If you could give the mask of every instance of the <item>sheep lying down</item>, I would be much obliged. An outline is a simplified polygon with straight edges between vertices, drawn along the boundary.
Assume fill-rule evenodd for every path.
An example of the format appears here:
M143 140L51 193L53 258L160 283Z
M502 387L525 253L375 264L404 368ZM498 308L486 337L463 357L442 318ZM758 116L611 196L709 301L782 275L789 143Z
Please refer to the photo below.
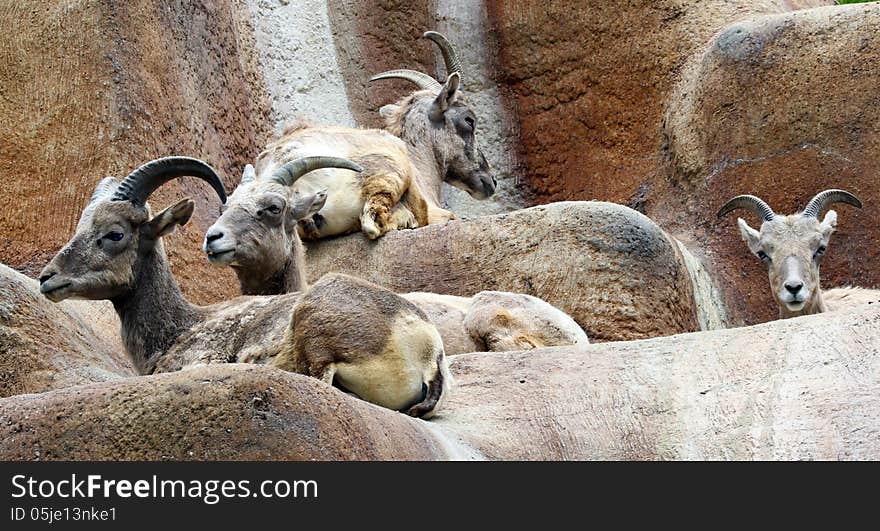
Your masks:
M196 204L185 198L154 215L146 200L158 188L173 179L190 174L208 182L225 204L226 194L218 174L205 162L185 157L170 157L145 163L121 181L108 176L97 185L70 240L40 273L40 291L55 303L70 298L112 301L121 323L121 335L126 351L141 374L175 371L206 364L239 362L266 363L335 383L373 403L428 418L440 406L451 384L441 335L422 310L406 299L377 285L345 275L328 274L304 292L266 296L244 296L208 306L197 306L186 300L174 278L163 245L163 238L190 220Z

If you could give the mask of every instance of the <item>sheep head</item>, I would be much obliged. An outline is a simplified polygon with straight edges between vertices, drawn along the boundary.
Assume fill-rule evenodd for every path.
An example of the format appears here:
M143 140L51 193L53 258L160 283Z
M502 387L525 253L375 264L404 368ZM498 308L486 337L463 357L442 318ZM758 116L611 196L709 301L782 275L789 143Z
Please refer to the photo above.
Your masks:
M220 266L230 266L255 273L270 274L283 268L290 258L295 246L300 244L297 232L297 222L316 213L323 207L327 197L327 191L323 189L312 192L301 192L293 186L297 179L309 172L323 168L342 168L360 172L362 168L350 160L334 157L305 157L287 163L276 170L266 179L257 179L253 166L247 165L241 182L224 206L221 215L206 233L203 248L211 263Z
M152 217L146 200L153 191L169 180L185 175L196 176L208 182L225 202L225 194L222 183L214 170L204 162L186 157L166 157L143 165L121 181L110 177L103 179L96 187L90 201L82 213L73 237L45 267L40 276L40 291L54 303L68 298L109 299L124 294L133 286L140 271L144 257L155 252L164 253L161 244L161 237L172 232L177 225L183 225L189 220L194 208L194 202L187 197Z
M740 208L750 210L761 218L760 230L755 230L742 218L738 219L740 231L751 252L767 266L771 290L783 316L817 313L824 311L821 296L819 266L837 222L837 213L830 209L820 221L819 216L826 207L839 202L845 203L861 208L861 203L854 195L842 190L827 190L815 196L802 212L787 216L778 215L761 199L749 195L737 196L724 205L719 211L718 216L722 217L733 210Z
M448 76L442 85L429 75L413 70L395 70L382 73L372 77L370 81L398 78L415 83L421 89L404 98L400 102L382 107L379 112L385 119L389 132L411 142L418 140L432 148L434 158L443 172L442 179L449 184L466 191L475 199L486 199L494 194L497 184L487 160L478 146L476 136L477 118L475 112L460 97L461 65L452 47L446 38L437 32L426 32L424 36L438 45L444 58Z

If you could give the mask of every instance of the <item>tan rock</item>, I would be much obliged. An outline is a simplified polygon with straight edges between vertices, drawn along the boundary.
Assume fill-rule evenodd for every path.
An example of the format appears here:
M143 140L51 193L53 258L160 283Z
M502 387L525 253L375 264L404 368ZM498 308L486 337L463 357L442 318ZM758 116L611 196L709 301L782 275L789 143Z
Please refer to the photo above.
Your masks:
M414 422L407 416L353 398L317 380L260 365L212 365L186 371L128 379L123 381L75 387L34 396L21 396L0 400L0 458L8 460L414 460L466 458L469 454L445 441L422 422Z
M784 320L751 327L580 347L559 347L532 352L467 354L449 359L457 384L444 410L435 417L433 425L492 459L880 459L880 355L880 308L877 304L855 311Z
M429 423L368 404L312 379L263 366L215 365L180 372L79 386L35 395L16 396L0 400L0 459L148 460L169 459L270 460L417 459L879 459L878 419L880 415L880 307L873 305L853 311L794 318L750 327L636 341L520 352L466 354L450 359L457 384L447 404Z
M311 282L330 270L362 277L401 293L420 291L465 296L484 290L509 291L537 296L568 314L585 330L591 341L613 341L669 335L698 329L691 281L676 244L646 217L624 206L597 202L569 202L541 206L515 212L411 230L397 231L371 242L359 234L310 244L306 255Z
M70 301L54 304L40 294L37 282L5 266L0 264L0 397L40 392L94 382L116 380L136 373L121 343L118 319L110 302Z

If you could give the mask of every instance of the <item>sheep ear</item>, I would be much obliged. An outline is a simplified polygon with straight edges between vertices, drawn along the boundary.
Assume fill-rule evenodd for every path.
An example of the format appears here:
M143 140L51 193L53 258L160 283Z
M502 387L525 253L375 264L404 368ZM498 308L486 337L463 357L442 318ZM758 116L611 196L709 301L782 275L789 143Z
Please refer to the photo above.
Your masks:
M441 121L445 112L458 96L460 83L460 74L454 73L448 77L446 82L441 89L431 106L430 113L430 118L434 121Z
M186 198L168 207L155 216L144 225L141 232L147 237L151 239L157 239L169 234L179 225L181 226L187 223L193 213L195 204L190 198Z
M388 104L383 106L379 109L379 113L381 117L385 118L389 118L395 114L398 110L400 106L393 104Z
M241 184L247 183L252 181L256 179L256 174L253 165L247 164L244 169L241 181Z
M836 228L837 224L837 213L833 210L829 210L825 215L823 220L820 225L820 229L826 239L831 235Z
M746 221L741 218L738 218L738 223L743 240L746 242L751 252L757 254L759 249L760 237L760 233L748 225Z
M326 202L327 196L327 190L323 189L316 192L307 194L299 197L295 199L292 209L292 215L294 219L299 220L310 216L321 210Z

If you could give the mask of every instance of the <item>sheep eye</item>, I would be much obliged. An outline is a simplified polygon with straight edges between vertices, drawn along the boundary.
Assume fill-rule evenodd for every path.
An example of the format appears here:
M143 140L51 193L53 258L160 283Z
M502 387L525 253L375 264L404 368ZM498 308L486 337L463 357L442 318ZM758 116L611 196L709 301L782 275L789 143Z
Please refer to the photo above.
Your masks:
M465 121L467 124L471 129L475 129L475 120L471 117L467 117L466 116Z
M763 251L758 251L757 254L758 258L766 262L770 262L770 257Z
M815 251L814 256L814 258L817 258L823 255L825 255L824 254L826 250L826 246L821 246Z
M274 205L270 205L266 210L271 214L275 215L279 214L281 209L278 206Z
M111 231L106 234L102 237L112 241L117 242L123 239L124 235L123 233L115 231Z

